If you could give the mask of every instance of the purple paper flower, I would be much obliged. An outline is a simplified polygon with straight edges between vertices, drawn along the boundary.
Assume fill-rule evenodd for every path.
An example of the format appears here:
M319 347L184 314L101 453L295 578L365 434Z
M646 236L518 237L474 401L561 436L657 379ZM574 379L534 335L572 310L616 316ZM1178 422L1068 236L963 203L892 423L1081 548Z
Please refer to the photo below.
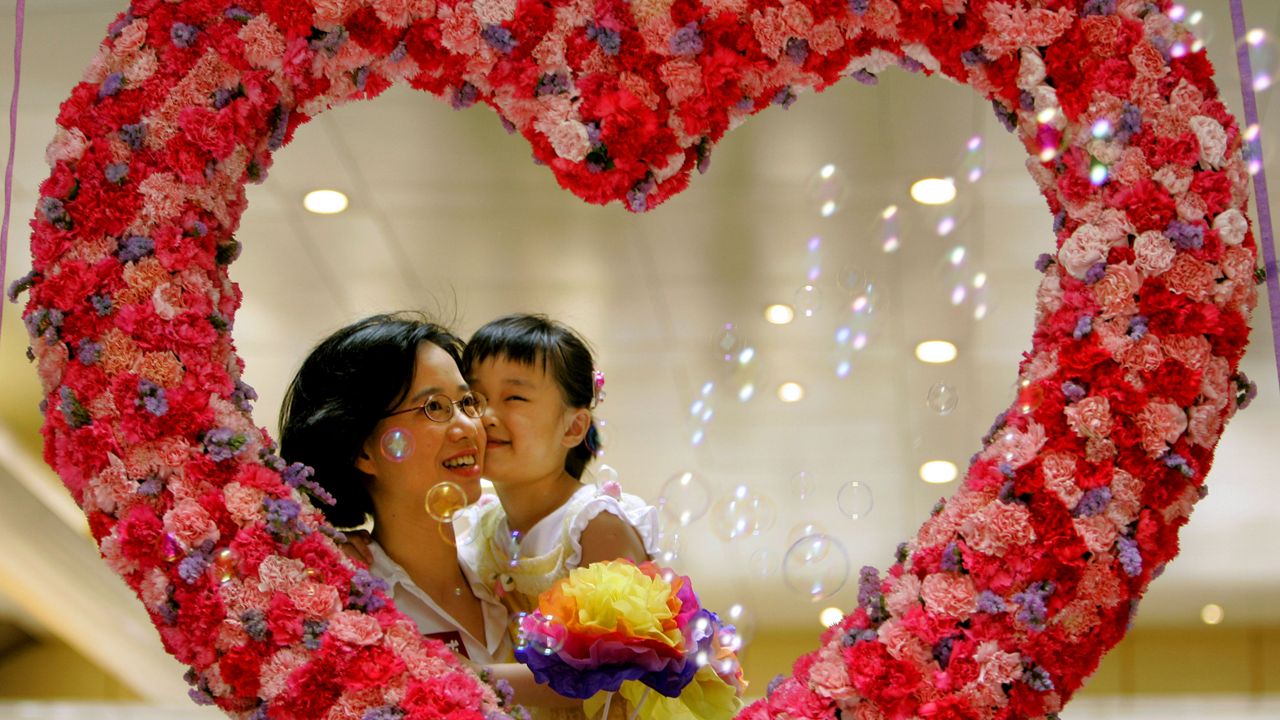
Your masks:
M956 542L951 540L944 549L940 559L940 565L942 570L948 572L960 572L963 568L963 556Z
M964 65L968 67L976 66L988 63L989 59L986 57L984 49L980 44L961 53L961 60Z
M209 558L199 551L186 556L179 564L178 569L179 576L188 584L193 584L203 575L208 568L209 564Z
M304 621L303 626L303 644L307 649L314 650L318 650L322 643L322 638L328 627L328 622L323 620L313 620L309 619Z
M1012 133L1016 129L1017 121L1017 115L1013 110L1005 106L1003 102L998 99L992 99L991 103L995 117L1007 131Z
M1053 593L1054 587L1051 582L1035 583L1023 591L1012 596L1012 601L1020 606L1016 619L1036 631L1041 631L1045 629L1047 617L1046 599Z
M673 54L680 56L693 56L703 51L703 41L696 22L692 22L674 31L670 40L670 49Z
M49 223L60 229L67 230L71 228L72 223L69 215L66 211L64 203L59 199L51 197L42 197L38 203L38 211L43 214Z
M1052 691L1055 687L1047 671L1043 668L1037 665L1032 665L1024 669L1021 679L1033 689L1042 692L1047 692Z

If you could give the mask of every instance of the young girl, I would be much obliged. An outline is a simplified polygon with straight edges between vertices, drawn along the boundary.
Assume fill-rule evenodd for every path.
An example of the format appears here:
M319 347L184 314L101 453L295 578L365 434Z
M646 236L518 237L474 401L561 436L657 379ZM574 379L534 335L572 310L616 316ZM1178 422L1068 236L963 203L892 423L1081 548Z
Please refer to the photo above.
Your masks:
M515 614L536 608L538 596L577 567L623 558L640 563L656 555L659 529L657 509L635 496L619 492L615 484L604 488L582 482L584 470L595 454L599 442L591 411L600 400L603 382L585 342L572 329L538 314L504 316L481 327L466 345L462 367L471 387L489 397L489 406L482 418L487 437L485 477L492 481L500 501L471 509L475 541L459 543L459 556L479 580ZM583 718L581 709L531 708L538 718ZM626 717L623 703L616 703L610 717Z

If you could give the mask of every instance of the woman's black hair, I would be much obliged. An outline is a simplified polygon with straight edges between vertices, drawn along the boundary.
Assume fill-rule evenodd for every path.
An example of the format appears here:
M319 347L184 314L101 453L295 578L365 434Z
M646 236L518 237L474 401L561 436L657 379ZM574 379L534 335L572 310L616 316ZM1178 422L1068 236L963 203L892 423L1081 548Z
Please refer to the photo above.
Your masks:
M363 446L380 419L403 401L411 389L419 347L426 342L440 347L461 365L462 341L450 331L420 313L402 312L370 316L340 329L320 342L306 357L286 392L280 419L280 454L287 463L300 462L315 469L314 480L335 498L334 504L320 507L329 521L341 529L363 524L374 509L367 485L369 477L354 466Z
M531 366L538 362L557 383L567 405L577 408L592 408L595 400L594 358L585 340L569 327L540 314L512 314L494 320L479 328L467 342L461 366L465 377L470 377L473 367L487 359L496 357ZM599 435L593 420L582 442L570 449L565 461L565 471L573 478L580 479L586 466L600 449Z

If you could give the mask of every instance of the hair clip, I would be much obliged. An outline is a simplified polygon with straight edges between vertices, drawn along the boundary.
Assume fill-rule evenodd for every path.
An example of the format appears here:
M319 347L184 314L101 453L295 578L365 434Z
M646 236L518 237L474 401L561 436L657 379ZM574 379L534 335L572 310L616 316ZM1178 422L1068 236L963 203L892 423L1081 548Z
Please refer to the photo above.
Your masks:
M593 409L604 401L606 395L604 390L605 378L604 373L597 369L593 369L592 375L593 379L593 399L590 407Z

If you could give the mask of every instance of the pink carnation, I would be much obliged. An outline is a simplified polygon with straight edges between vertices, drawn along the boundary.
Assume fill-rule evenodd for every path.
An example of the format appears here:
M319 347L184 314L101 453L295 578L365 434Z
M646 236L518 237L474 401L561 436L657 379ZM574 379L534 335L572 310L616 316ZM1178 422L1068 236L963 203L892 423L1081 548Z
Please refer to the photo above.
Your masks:
M329 618L328 634L335 639L355 645L370 645L378 641L384 634L375 617L364 613L353 611L343 611Z
M1187 430L1187 416L1177 404L1156 401L1148 404L1135 418L1135 422L1142 435L1142 446L1151 457L1159 456Z
M1070 425L1077 435L1084 437L1097 437L1102 438L1109 435L1112 428L1112 419L1109 402L1105 397L1097 396L1089 396L1074 404L1067 407L1064 412Z
M1204 405L1197 405L1189 410L1188 431L1189 440L1193 443L1202 447L1211 447L1221 433L1222 421L1218 410L1210 406Z
M1117 530L1110 520L1104 515L1096 515L1087 517L1077 517L1072 520L1076 532L1089 550L1096 554L1107 550L1113 546L1117 538Z
M1029 511L1021 504L992 501L985 507L972 515L963 522L960 529L970 547L980 552L994 556L1001 555L1009 546L1025 544L1035 539L1035 532L1031 525Z
M853 696L855 692L851 684L847 671L841 658L836 656L822 658L810 668L808 679L809 686L816 694L836 700L840 700Z
M341 599L337 590L333 587L312 582L308 582L298 585L288 593L290 599L301 613L312 619L322 619L340 611L342 607Z
M1095 298L1101 306L1102 312L1107 315L1126 315L1135 313L1137 309L1135 298L1141 284L1141 280L1134 268L1127 264L1107 265L1103 278L1091 287Z
M902 617L912 610L920 607L920 601L921 581L917 576L911 573L905 573L902 575L889 581L891 585L889 592L885 596L887 606L891 614L897 617Z
M1212 349L1208 340L1203 335L1174 335L1163 338L1162 347L1167 356L1181 363L1190 369L1196 371L1201 371L1207 365L1212 354Z
M305 566L301 561L276 555L270 555L263 560L259 567L258 588L264 592L283 592L288 593L298 585L306 581Z
M481 29L474 11L468 3L459 3L450 10L447 15L442 7L440 14L443 21L441 25L441 44L452 52L464 55L474 55L479 47L481 41L480 36Z
M165 531L172 535L186 548L197 547L206 541L216 541L220 535L218 529L207 511L196 500L186 499L179 502L164 515Z
M265 13L255 15L240 31L239 36L245 45L245 58L252 66L262 69L278 69L281 65L281 59L285 52L285 39Z
M946 573L934 573L926 576L922 582L921 595L927 610L933 614L958 619L966 616L975 611L977 594L972 580L969 576Z
M372 0L372 5L380 20L392 27L404 27L418 19L430 19L436 16L437 4L436 0Z

